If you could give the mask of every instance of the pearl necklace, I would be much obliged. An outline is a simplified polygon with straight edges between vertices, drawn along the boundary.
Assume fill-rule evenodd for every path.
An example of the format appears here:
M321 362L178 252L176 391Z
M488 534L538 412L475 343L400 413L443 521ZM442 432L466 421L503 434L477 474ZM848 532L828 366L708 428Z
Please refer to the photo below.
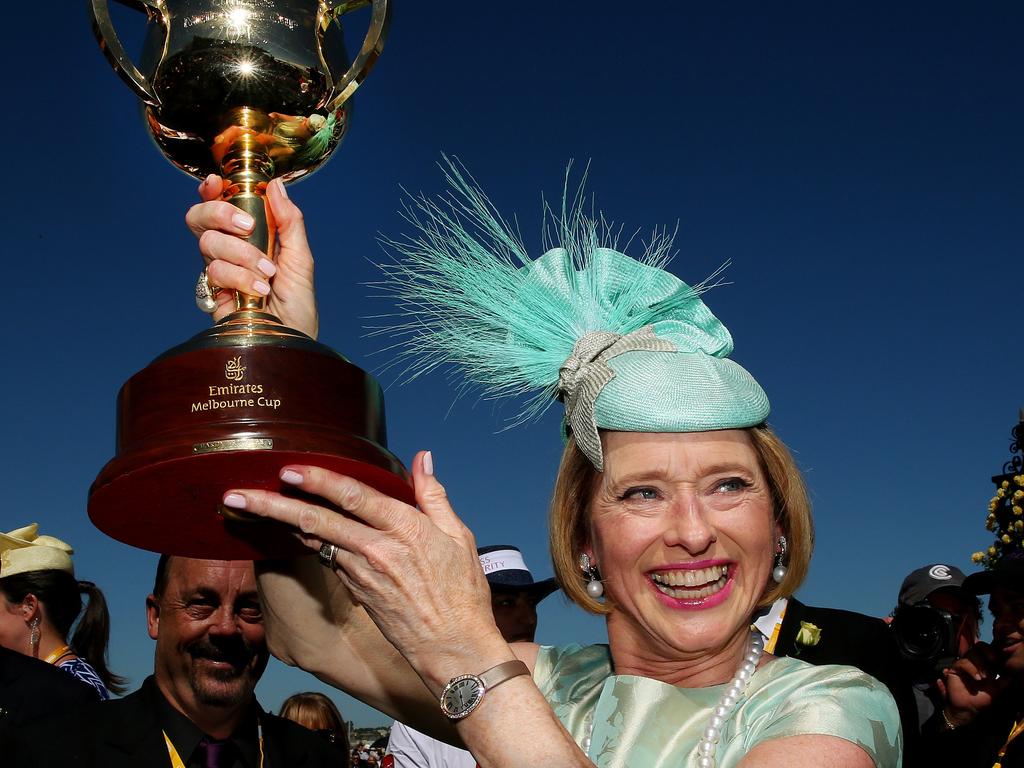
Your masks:
M716 706L712 709L712 714L697 746L697 768L716 768L714 755L721 736L721 731L746 688L756 668L764 649L764 639L759 631L752 629L748 651L735 676ZM594 710L590 709L586 716L584 728L587 733L580 745L581 749L589 755L594 726L593 722Z
M696 768L716 768L715 754L722 730L745 691L756 668L764 649L763 638L759 631L753 630L751 634L749 648L733 679L717 704L712 710L712 714L696 748Z

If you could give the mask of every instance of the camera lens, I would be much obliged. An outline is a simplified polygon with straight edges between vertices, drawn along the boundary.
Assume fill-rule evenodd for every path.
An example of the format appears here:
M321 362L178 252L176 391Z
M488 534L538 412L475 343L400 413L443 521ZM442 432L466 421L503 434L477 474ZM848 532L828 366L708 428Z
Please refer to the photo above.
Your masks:
M902 656L919 667L928 668L945 666L956 656L954 623L951 615L926 603L919 603L912 606L901 607L895 614L892 626L897 646Z
M941 652L946 635L944 617L935 610L926 606L913 606L900 613L898 624L895 620L893 626L901 652L909 659L921 659L930 658Z

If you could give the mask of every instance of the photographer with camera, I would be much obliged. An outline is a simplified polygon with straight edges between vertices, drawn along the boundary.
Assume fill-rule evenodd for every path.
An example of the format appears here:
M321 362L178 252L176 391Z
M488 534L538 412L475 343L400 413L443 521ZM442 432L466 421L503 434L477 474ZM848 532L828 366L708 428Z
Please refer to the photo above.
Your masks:
M932 765L954 765L958 768L1019 768L1024 765L1024 738L1019 737L1024 730L1024 552L1016 551L1003 555L989 570L973 574L964 581L963 589L972 595L990 594L989 605L993 615L993 643L977 642L944 672L937 686L942 696L943 705L922 734L927 758Z
M979 599L964 588L965 574L954 566L937 563L924 566L913 571L905 578L900 589L891 627L896 644L913 680L918 712L919 725L923 731L931 730L930 720L938 723L945 700L941 678L943 671L967 653L977 643L981 609Z

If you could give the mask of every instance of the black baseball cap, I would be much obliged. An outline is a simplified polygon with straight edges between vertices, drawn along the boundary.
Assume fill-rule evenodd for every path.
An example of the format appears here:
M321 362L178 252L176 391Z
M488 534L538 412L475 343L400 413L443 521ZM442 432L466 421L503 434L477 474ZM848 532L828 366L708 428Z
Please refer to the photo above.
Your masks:
M1016 591L1024 591L1024 552L1015 550L1001 556L991 569L969 575L963 585L965 589L975 595L991 594L996 584L1001 584Z
M898 605L911 606L926 600L928 596L939 589L963 587L966 577L964 573L954 566L940 563L936 563L923 566L913 571L904 579L899 592Z

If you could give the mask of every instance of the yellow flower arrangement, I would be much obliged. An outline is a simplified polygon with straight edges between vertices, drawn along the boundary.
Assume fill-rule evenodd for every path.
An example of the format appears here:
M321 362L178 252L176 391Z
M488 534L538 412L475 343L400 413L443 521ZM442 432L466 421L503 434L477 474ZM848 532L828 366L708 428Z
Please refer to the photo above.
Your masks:
M987 569L993 567L1003 553L1014 548L1024 548L1024 474L1016 474L1009 478L998 481L994 496L989 501L985 524L986 529L995 534L995 539L987 550L973 553L972 562L984 565Z

